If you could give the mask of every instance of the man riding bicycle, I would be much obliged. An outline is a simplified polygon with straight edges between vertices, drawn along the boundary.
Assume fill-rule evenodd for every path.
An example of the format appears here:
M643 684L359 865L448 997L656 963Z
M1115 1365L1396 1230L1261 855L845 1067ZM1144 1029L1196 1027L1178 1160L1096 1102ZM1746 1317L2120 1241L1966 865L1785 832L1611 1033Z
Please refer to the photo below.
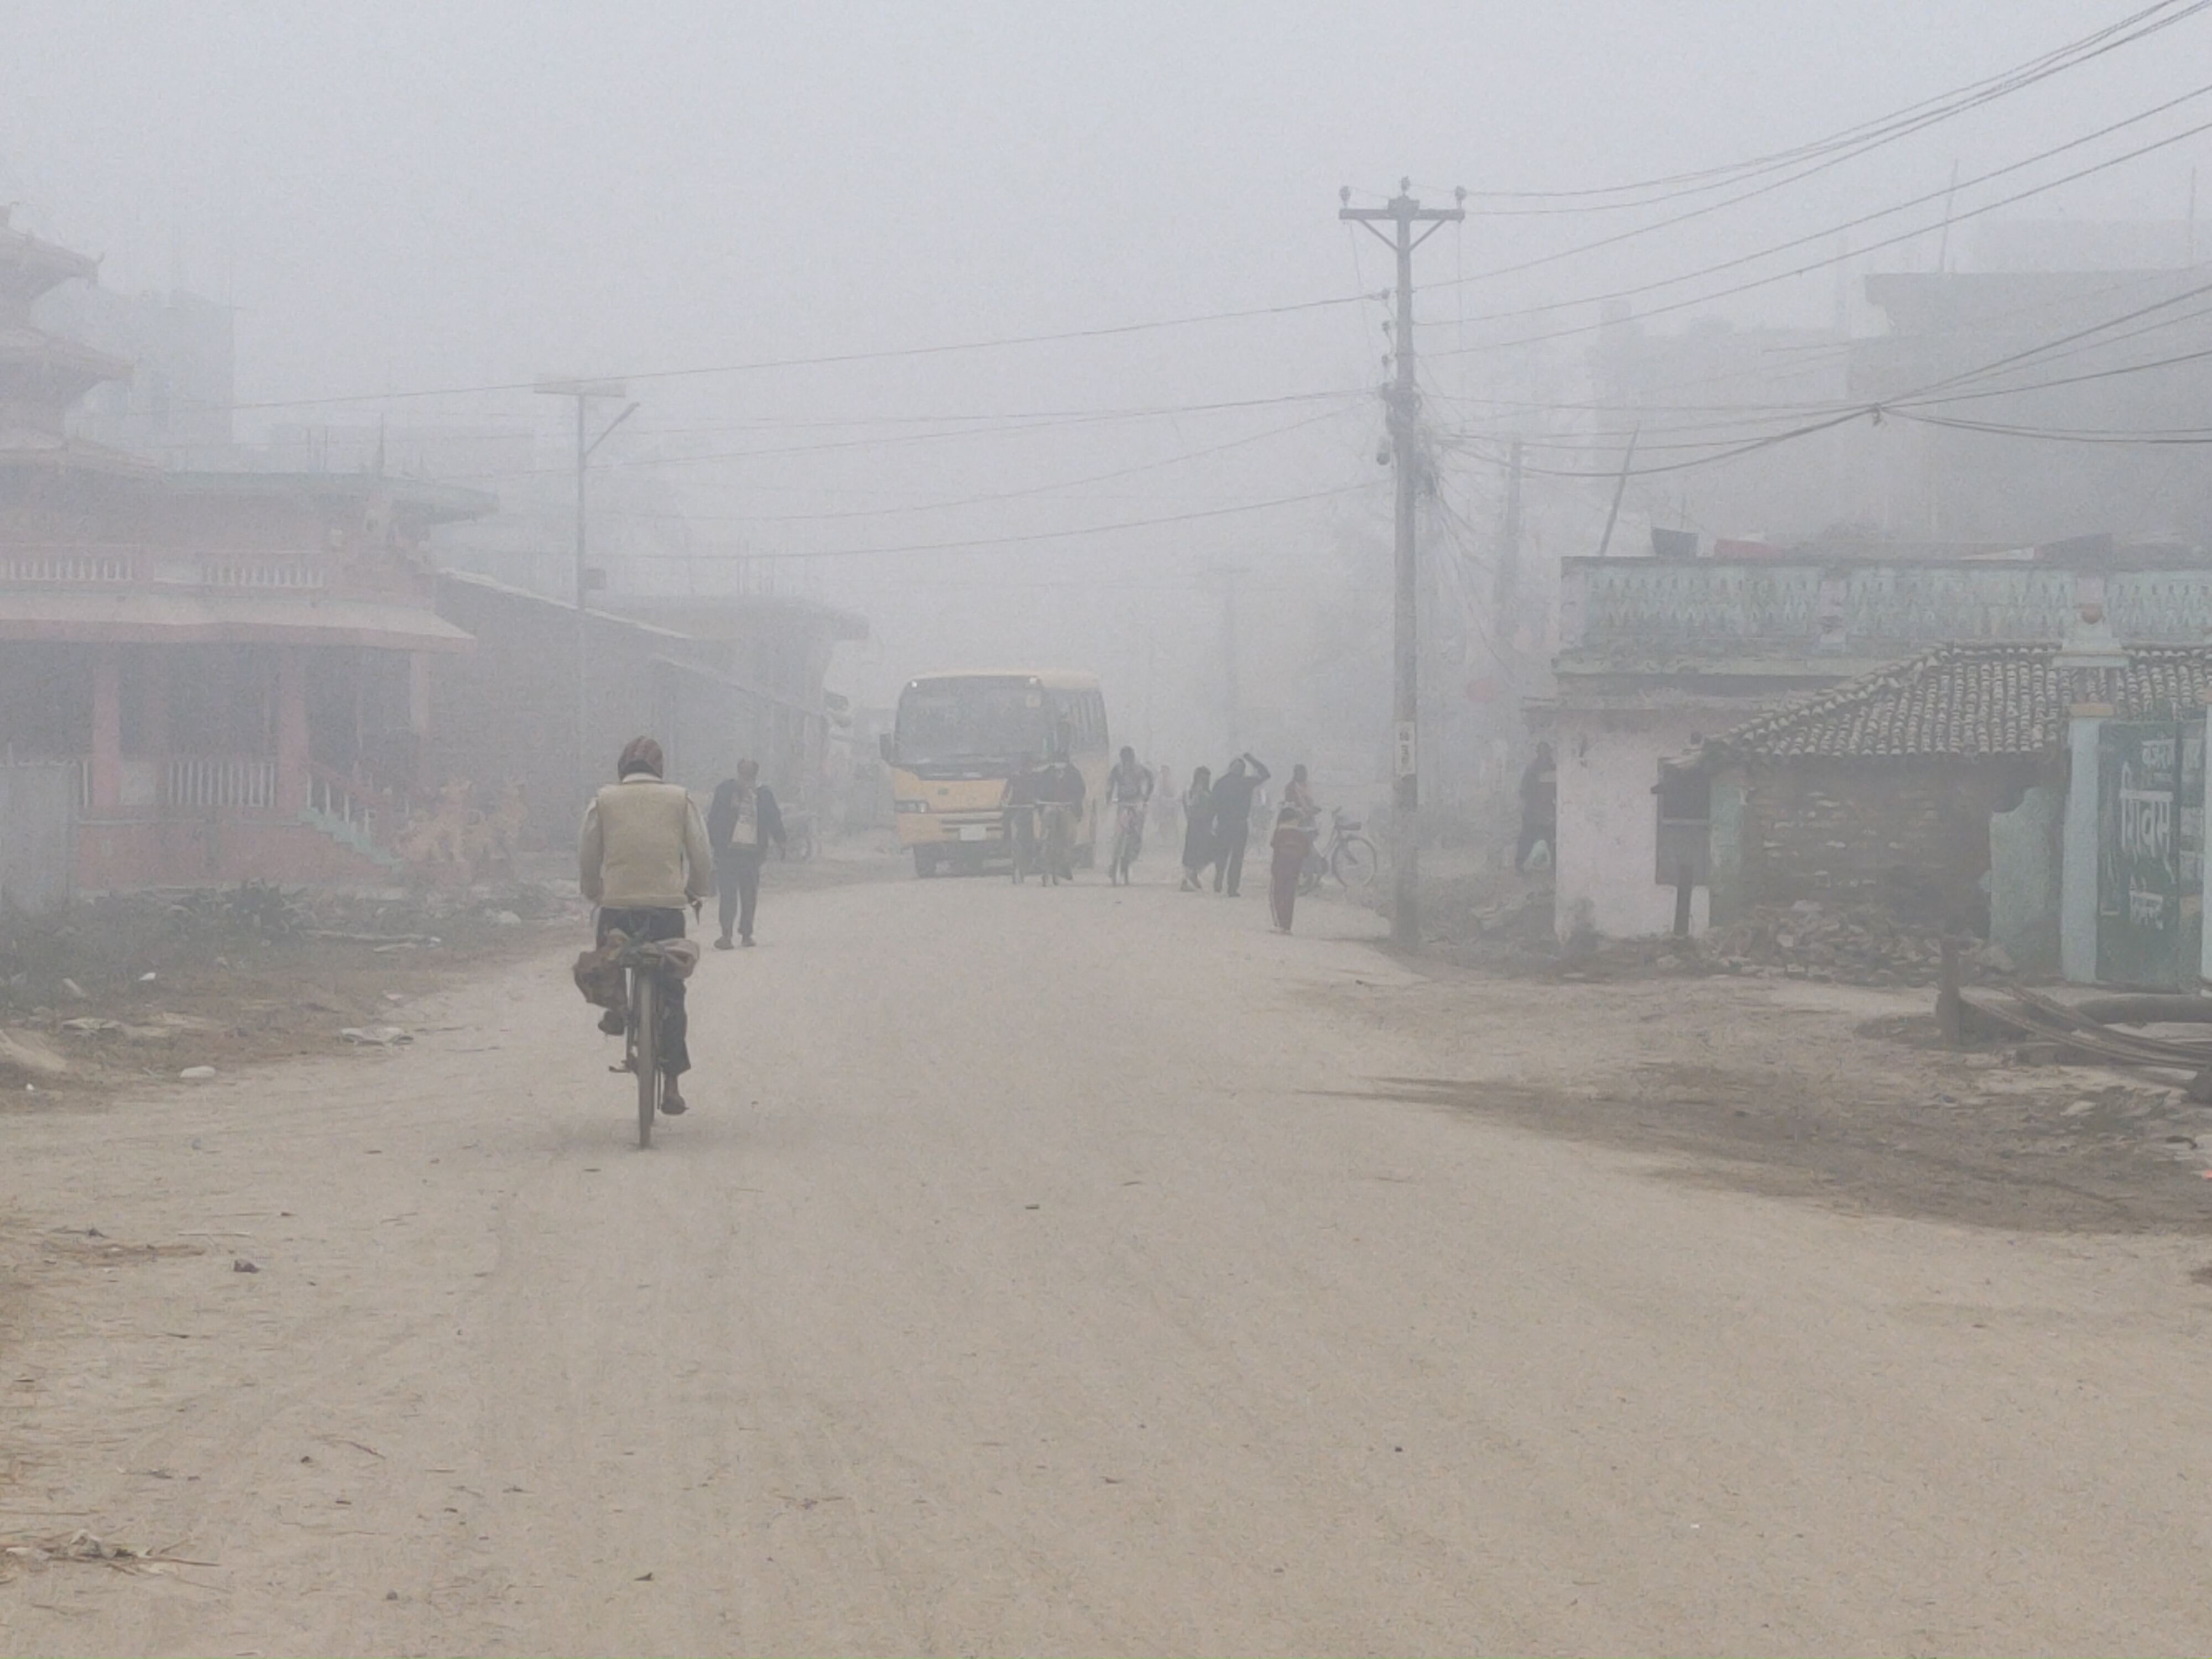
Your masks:
M687 902L696 912L714 887L713 855L702 816L684 787L662 781L664 752L656 740L641 736L625 746L618 762L618 783L599 788L586 811L580 840L580 885L584 896L598 905L597 942L604 948L611 933L619 931L634 944L682 939L685 933L684 909ZM665 1082L659 1109L672 1116L687 1109L675 1081L689 1066L684 982L671 974L661 986L658 1057ZM624 1015L611 1009L601 1016L600 1029L611 1036L623 1034Z
M1138 763L1133 747L1122 746L1115 765L1109 771L1105 784L1105 797L1116 816L1110 875L1116 883L1124 883L1140 850L1146 810L1156 784L1152 769Z

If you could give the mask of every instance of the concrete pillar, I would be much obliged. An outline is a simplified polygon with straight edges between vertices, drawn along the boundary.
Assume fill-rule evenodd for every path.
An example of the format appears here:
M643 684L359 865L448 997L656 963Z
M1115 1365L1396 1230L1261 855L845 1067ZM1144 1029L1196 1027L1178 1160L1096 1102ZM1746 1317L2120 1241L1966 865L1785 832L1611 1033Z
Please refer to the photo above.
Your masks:
M289 645L279 649L277 684L277 807L284 813L298 813L307 806L309 797L309 746L305 648Z
M2101 707L2078 704L2072 712L2069 730L2069 772L2062 833L2060 926L2061 970L2068 982L2095 983L2097 953L2099 787L2098 741L2102 720L2112 711Z
M96 817L112 817L119 810L121 793L121 647L108 645L95 647L94 659L90 795L92 813Z

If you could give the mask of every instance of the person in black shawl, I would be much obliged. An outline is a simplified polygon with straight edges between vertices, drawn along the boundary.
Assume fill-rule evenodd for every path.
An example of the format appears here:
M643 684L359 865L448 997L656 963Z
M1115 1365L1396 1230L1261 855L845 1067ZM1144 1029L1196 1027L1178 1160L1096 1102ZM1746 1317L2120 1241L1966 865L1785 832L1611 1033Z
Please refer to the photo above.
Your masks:
M733 949L732 927L735 923L739 944L751 947L762 866L768 843L786 844L785 829L772 791L757 783L758 764L749 758L739 762L736 775L718 786L705 823L713 852L719 897L720 933L714 944L719 950Z

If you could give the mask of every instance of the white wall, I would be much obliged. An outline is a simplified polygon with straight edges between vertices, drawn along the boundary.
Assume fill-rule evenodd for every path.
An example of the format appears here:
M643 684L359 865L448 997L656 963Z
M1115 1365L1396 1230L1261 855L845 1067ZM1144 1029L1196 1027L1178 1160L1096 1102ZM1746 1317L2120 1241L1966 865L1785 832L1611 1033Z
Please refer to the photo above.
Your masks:
M1687 750L1695 734L1717 734L1745 716L1711 711L1667 710L1603 713L1560 712L1554 742L1558 780L1559 845L1555 849L1555 923L1563 939L1576 929L1587 904L1589 924L1602 936L1631 937L1672 931L1675 889L1655 882L1656 805L1653 793L1660 760ZM1704 932L1709 917L1709 891L1702 885L1692 892L1692 932Z

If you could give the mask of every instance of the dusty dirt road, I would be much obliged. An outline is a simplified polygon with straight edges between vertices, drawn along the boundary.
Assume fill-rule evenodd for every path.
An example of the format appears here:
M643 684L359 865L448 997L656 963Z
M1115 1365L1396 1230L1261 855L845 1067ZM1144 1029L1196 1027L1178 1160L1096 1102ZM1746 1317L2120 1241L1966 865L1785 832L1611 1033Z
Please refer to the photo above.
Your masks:
M1641 1040L1607 1025L1608 988L1466 986L1448 1035L1426 986L1370 947L1364 915L1310 905L1294 939L1267 933L1262 908L1138 889L910 882L771 897L759 951L708 957L695 988L695 1111L636 1153L622 1081L550 958L407 1010L412 1049L285 1065L126 1100L0 1114L0 1536L90 1533L197 1563L142 1573L58 1561L0 1583L0 1646L19 1652L2203 1650L2212 1645L2212 1293L2191 1281L2202 1241L1978 1231L1741 1190L1663 1153L1617 1150L1394 1093L1382 1079L1514 1079ZM1774 992L1729 987L1749 1022Z

